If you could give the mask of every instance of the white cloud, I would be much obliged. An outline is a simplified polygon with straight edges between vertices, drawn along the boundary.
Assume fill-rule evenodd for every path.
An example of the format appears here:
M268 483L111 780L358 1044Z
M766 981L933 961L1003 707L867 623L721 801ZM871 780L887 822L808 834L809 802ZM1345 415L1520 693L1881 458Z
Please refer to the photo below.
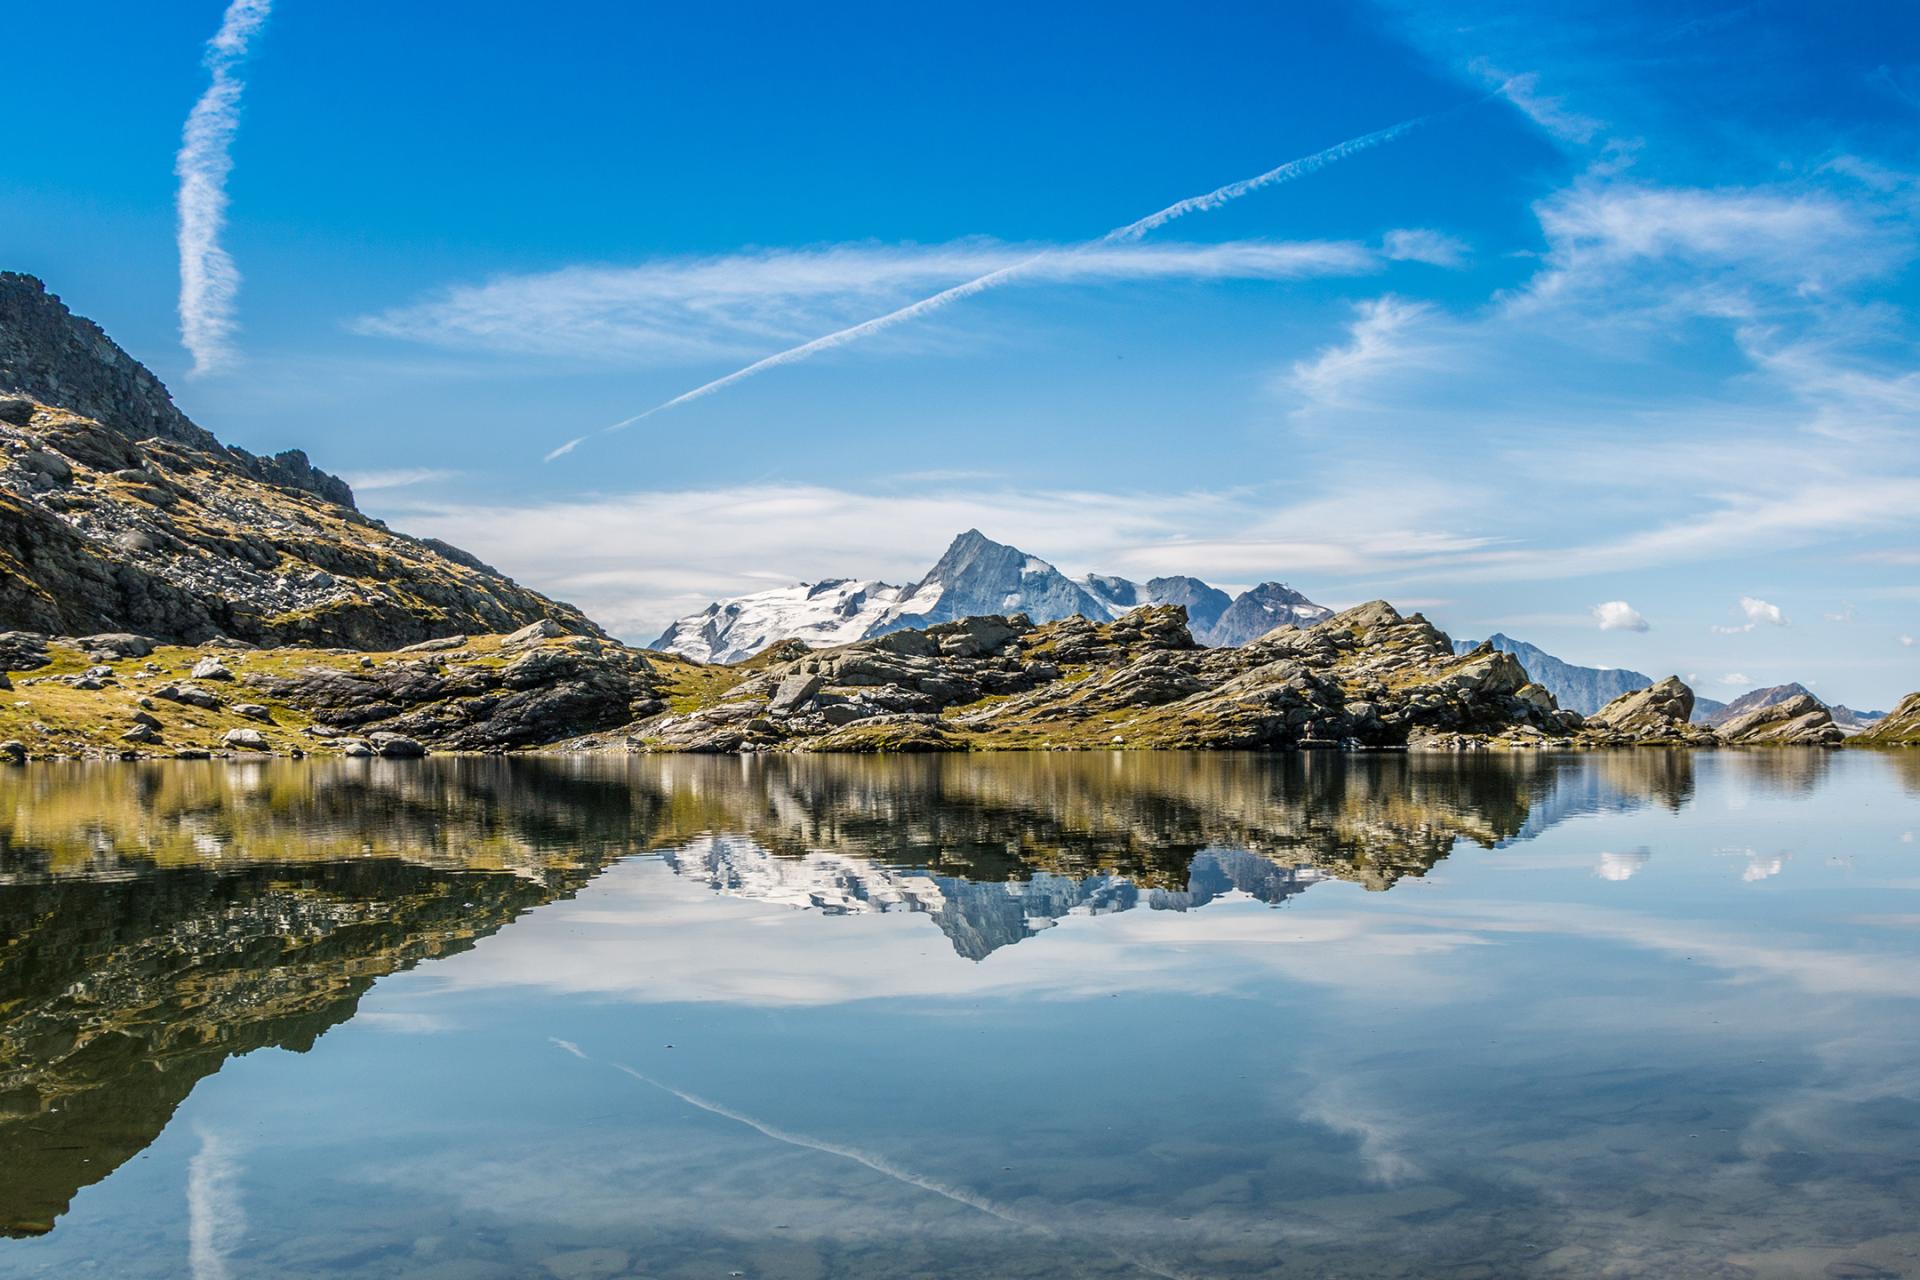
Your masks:
M1472 70L1543 130L1561 141L1584 145L1590 142L1603 127L1601 122L1569 108L1562 97L1541 92L1539 73L1531 72L1507 76L1482 59L1472 64Z
M1916 643L1915 636L1902 634L1899 638L1900 644L1905 647L1913 647Z
M1294 363L1286 380L1286 386L1310 405L1317 408L1352 407L1368 402L1372 385L1390 370L1418 367L1424 359L1423 348L1412 336L1431 314L1431 306L1387 295L1359 304L1357 319L1349 326L1347 343L1322 349L1314 358Z
M571 267L544 273L502 276L481 284L455 286L429 298L355 320L349 326L357 332L463 349L638 363L668 363L747 354L855 319L917 292L1018 268L1021 283L1092 285L1158 280L1278 279L1365 273L1379 268L1381 255L1356 243L1252 241L1101 245L1088 248L968 240L934 246L857 244L658 260L629 267Z
M1747 686L1754 684L1752 678L1743 673L1736 672L1723 675L1720 679L1721 684L1732 687Z
M1752 596L1742 596L1738 602L1746 620L1745 624L1728 626L1715 625L1712 630L1719 634L1735 634L1753 631L1761 625L1788 626L1788 620L1783 611L1776 605Z
M209 373L233 359L234 304L240 281L239 271L220 243L228 202L225 185L232 166L230 148L238 127L242 83L237 73L251 42L269 17L270 0L232 0L204 56L212 81L189 114L174 165L179 182L176 200L180 287L178 303L182 342L193 357L193 373Z
M1602 852L1592 874L1598 878L1611 881L1625 881L1631 878L1650 861L1650 851L1645 848L1626 852Z
M1226 582L1288 579L1310 591L1309 575L1356 575L1390 568L1412 572L1485 547L1488 539L1446 528L1458 503L1472 506L1482 496L1468 488L1407 477L1383 486L1377 473L1349 486L1330 484L1309 501L1279 506L1246 492L1143 493L916 485L893 491L860 491L816 485L747 485L703 490L645 491L525 504L449 502L396 490L379 512L403 528L460 545L518 579L580 606L604 625L629 639L650 640L670 621L725 596L831 576L877 577L904 583L922 574L956 533L971 526L1047 559L1070 574L1096 570L1142 577L1174 571Z
M1638 632L1646 632L1651 628L1644 616L1624 601L1617 600L1602 603L1593 607L1592 612L1600 630L1622 630Z
M1457 238L1432 229L1414 228L1389 231L1383 239L1382 248L1385 257L1395 261L1411 261L1446 267L1454 267L1462 264L1468 252L1468 246Z
M357 494L408 487L435 482L457 476L459 472L448 469L419 467L415 468L401 468L351 473L341 476Z

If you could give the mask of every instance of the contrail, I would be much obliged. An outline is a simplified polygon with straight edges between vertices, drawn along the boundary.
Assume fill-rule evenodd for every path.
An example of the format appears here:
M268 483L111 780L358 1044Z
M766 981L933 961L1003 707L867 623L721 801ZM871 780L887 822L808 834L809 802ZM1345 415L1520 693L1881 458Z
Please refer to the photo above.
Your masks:
M231 258L218 242L226 221L227 198L225 184L232 167L230 147L237 130L243 83L237 74L251 41L269 17L271 0L231 0L218 32L208 43L204 59L213 79L187 118L174 168L179 181L176 203L180 285L178 305L182 343L193 357L192 373L206 373L232 358L233 306L241 278Z
M230 1280L229 1252L245 1229L246 1221L236 1186L239 1171L237 1161L226 1139L202 1130L200 1150L189 1160L187 1188L189 1267L194 1280Z
M774 1141L846 1159L896 1181L921 1189L1012 1225L1058 1239L1061 1234L1051 1226L1021 1216L974 1193L909 1171L878 1155L771 1126L741 1112L667 1084L626 1065L606 1060L604 1064L701 1110L749 1127ZM1100 1246L1113 1257L1165 1280L1187 1280L1191 1278L1136 1257L1121 1253L1104 1243ZM549 1036L552 1043L573 1056L587 1062L600 1062L569 1041Z
M1211 210L1254 191L1296 180L1358 152L1389 142L1429 121L1432 116L1420 116L1338 144L1248 178L1178 202L1071 249L1043 252L954 286L886 314L776 353L596 432L576 437L544 455L548 463L570 452L592 437L618 432L660 412L716 392L766 370L804 360L821 351L845 345L995 287L1028 272L1038 264L1098 246L1136 240L1148 232L1188 214Z

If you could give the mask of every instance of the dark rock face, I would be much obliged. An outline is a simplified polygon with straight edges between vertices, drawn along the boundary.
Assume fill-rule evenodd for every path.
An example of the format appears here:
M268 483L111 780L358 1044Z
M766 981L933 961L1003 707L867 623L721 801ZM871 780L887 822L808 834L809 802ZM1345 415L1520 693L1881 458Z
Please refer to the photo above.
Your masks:
M250 676L248 686L271 698L297 705L320 726L368 737L376 753L385 756L419 755L425 742L444 750L501 750L546 744L621 725L659 708L650 665L635 651L578 639L564 646L530 649L503 666L448 662L430 654L351 672L320 666L282 676Z
M353 509L351 490L292 449L267 459L226 447L179 412L158 380L89 322L73 316L32 278L0 272L0 562L0 626L53 634L129 632L171 642L200 643L223 635L266 644L314 644L385 650L452 631L503 632L552 617L576 634L600 634L578 611L520 587L462 551L394 533Z
M1485 641L1498 650L1514 654L1534 680L1550 691L1560 706L1591 716L1620 695L1653 685L1652 677L1630 669L1585 667L1566 662L1528 643L1496 632ZM1473 641L1455 641L1455 648L1464 653L1474 647Z
M352 490L339 478L313 468L304 453L296 449L263 458L238 449L228 449L179 411L161 380L125 352L94 322L74 315L33 276L0 271L0 392L13 391L28 399L64 408L96 421L132 442L158 436L203 451L229 454L236 468L266 483L302 489L344 506L353 506Z

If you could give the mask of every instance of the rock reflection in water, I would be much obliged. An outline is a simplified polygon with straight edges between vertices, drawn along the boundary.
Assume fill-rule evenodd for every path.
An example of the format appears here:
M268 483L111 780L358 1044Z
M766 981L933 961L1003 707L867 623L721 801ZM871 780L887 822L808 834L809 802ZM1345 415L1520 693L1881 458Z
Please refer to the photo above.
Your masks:
M960 955L979 960L1072 912L1196 909L1230 892L1277 904L1328 878L1383 890L1428 870L1462 839L1487 847L1532 836L1570 815L1652 804L1680 807L1692 793L1691 757L1674 752L1587 759L1454 757L1010 756L922 759L550 759L47 767L0 773L0 1230L17 1235L47 1232L78 1190L106 1176L152 1141L196 1083L233 1057L268 1045L300 1051L347 1018L378 977L467 948L531 908L577 891L614 857L648 850L718 890L840 912L905 909L929 914ZM1781 752L1762 764L1777 787L1813 786Z

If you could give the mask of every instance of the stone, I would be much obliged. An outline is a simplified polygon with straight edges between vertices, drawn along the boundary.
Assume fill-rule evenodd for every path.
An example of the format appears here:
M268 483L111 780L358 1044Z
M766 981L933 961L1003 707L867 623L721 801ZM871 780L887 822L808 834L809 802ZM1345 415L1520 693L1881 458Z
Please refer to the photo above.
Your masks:
M1714 731L1723 742L1739 745L1793 745L1838 746L1845 738L1826 705L1810 695L1802 694L1751 711L1720 724Z
M6 673L0 671L0 690L12 690L14 686Z
M122 733L119 737L124 741L144 744L156 742L161 738L155 727L150 725L137 723Z
M77 641L77 646L94 658L112 658L116 659L145 658L153 652L156 644L151 638L131 633L119 632L108 632L81 637Z
M25 744L18 739L0 742L0 758L12 764L23 764L27 756L27 750Z
M221 743L225 747L249 750L269 750L270 745L264 735L257 729L242 727L227 730L222 736Z
M426 640L400 648L397 652L404 653L422 653L443 651L461 648L468 644L468 638L465 634L456 635Z
M425 747L415 739L400 734L377 734L372 737L373 748L382 758L418 758L427 754Z
M106 686L100 678L90 675L82 675L72 679L70 686L77 690L88 691L97 691L102 689Z
M811 700L825 682L818 674L794 674L784 678L777 687L767 706L768 714L777 717L790 714Z
M214 711L223 705L222 700L212 692L195 686L168 684L153 689L153 695L159 698Z
M550 618L541 618L505 636L501 641L501 647L517 647L549 639L556 639L569 634L565 627Z
M271 712L269 708L263 705L254 703L236 703L230 709L235 714L250 719L266 722L271 722Z
M155 730L162 728L162 722L156 717L143 710L134 714L131 718L133 724Z
M370 757L375 754L374 749L365 742L357 740L348 740L342 743L341 749L344 756L359 758Z
M32 401L20 396L0 396L0 422L4 422L17 426L25 426L30 423L36 407Z
M229 681L235 679L232 671L216 657L210 656L199 660L190 671L191 678L202 680Z

